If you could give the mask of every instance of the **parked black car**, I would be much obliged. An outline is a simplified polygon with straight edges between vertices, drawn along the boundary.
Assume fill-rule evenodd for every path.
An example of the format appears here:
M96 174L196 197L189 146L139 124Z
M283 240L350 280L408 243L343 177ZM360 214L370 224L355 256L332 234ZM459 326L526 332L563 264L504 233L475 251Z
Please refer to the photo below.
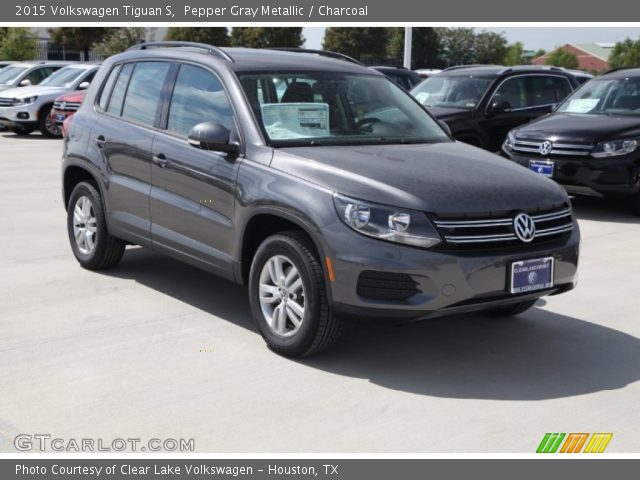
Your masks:
M623 196L629 199L636 213L640 214L640 99L640 68L613 71L591 80L566 99L554 113L510 132L502 148L502 155L560 183L571 193L600 196Z
M446 122L457 140L492 151L498 151L508 132L514 128L549 112L579 85L574 76L561 68L528 66L511 67L474 65L470 66L453 67L431 77L417 86L411 92L423 106L435 117Z
M416 72L403 67L387 66L371 66L371 68L384 74L404 89L408 91L412 90L417 85L423 81L423 78Z
M147 247L249 287L249 299L255 322L270 348L286 356L303 356L323 350L336 340L345 319L415 320L430 316L476 311L494 315L514 315L530 308L538 297L566 292L574 287L580 238L566 192L554 182L482 150L452 140L439 124L408 94L382 74L350 62L301 53L233 48L161 41L142 45L104 61L79 110L67 123L69 134L65 137L62 186L69 239L75 257L85 269L104 269L118 264L128 243Z

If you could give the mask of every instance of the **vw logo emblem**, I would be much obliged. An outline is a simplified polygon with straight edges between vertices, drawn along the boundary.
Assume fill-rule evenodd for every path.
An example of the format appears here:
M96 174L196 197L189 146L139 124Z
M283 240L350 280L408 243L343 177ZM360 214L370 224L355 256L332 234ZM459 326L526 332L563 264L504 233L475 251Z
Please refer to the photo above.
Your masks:
M60 106L60 109L63 110L66 108L66 102L62 102Z
M549 141L545 141L540 145L538 150L541 155L549 155L551 152L553 148L553 144Z
M529 273L527 279L529 284L532 285L537 281L538 277L537 273L534 271L530 272Z
M535 237L536 230L535 223L532 218L528 215L524 213L519 213L521 214L516 215L513 221L513 224L516 236L523 242L528 243L532 241Z

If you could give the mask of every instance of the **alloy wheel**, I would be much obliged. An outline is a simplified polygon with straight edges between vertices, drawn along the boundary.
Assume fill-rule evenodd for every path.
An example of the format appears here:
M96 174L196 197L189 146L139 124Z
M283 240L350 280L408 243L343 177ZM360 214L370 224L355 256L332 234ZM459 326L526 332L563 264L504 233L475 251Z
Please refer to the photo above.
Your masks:
M73 215L73 232L77 248L82 254L87 255L91 254L94 250L96 245L97 229L97 221L92 203L88 197L83 195L79 197L74 206Z

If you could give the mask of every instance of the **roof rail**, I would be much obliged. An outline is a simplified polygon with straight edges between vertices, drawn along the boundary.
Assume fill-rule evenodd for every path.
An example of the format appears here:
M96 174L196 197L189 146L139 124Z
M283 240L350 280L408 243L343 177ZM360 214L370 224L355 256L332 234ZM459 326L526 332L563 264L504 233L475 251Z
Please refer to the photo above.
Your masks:
M459 65L446 68L441 71L451 71L455 70L468 68L483 67L499 67L499 65L478 64L469 64L467 65Z
M361 62L347 55L340 53L331 51L310 49L299 48L289 47L273 47L269 50L293 52L294 53L305 53L312 54L345 61L359 65L364 66Z
M619 67L610 69L602 73L601 75L605 75L611 73L624 70L638 69L638 67L636 66L632 66L630 67Z
M129 48L128 50L144 50L156 48L192 48L202 50L211 55L233 63L234 61L230 55L220 48L215 46L203 43L178 41L155 41L153 42L147 42L135 45Z

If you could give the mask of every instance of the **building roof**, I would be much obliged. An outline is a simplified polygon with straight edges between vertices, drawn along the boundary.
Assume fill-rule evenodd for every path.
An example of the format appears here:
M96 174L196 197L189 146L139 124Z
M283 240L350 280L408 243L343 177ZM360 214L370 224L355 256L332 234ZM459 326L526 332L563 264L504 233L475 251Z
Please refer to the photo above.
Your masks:
M594 43L582 43L580 44L571 44L573 46L605 61L608 61L611 52L614 44Z

